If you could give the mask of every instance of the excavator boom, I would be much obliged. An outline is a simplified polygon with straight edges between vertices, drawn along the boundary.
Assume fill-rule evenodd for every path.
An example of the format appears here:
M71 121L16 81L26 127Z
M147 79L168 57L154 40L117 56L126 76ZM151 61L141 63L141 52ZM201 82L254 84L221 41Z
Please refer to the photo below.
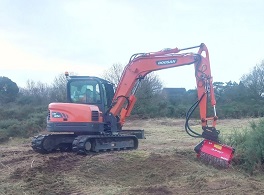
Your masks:
M215 126L217 117L215 112L215 116L211 117L206 117L207 100L207 96L203 95L210 92L211 101L211 105L215 108L216 101L214 95L210 65L209 58L209 54L206 46L202 43L201 45L193 47L191 49L195 48L199 48L198 53L181 53L179 52L184 51L191 48L182 49L174 48L176 49L168 49L157 52L134 54L131 58L129 63L125 68L121 77L121 79L114 96L112 107L110 111L115 116L119 114L125 102L133 103L130 99L135 99L131 97L135 95L136 88L139 86L138 84L149 72L165 69L183 66L190 65L194 64L195 68L195 74L197 86L198 96L198 100L203 96L205 97L201 99L200 106L200 114L203 127L208 125L207 124L208 119L213 121L213 126ZM121 121L125 122L125 118L121 118ZM128 111L132 109L129 103L129 109Z

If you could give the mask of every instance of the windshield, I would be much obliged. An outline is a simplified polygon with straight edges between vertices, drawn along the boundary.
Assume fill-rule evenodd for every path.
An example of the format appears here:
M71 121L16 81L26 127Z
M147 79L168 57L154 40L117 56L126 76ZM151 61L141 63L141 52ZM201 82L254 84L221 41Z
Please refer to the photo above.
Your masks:
M71 81L70 86L70 92L71 102L79 103L96 104L101 102L101 100L99 84L97 81L93 80L86 80L84 81L78 80L74 81Z

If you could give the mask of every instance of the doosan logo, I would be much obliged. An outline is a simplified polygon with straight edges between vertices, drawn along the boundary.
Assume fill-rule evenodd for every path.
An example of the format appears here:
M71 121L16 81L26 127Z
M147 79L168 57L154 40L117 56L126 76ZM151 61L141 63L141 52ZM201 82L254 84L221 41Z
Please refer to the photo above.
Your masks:
M178 59L169 59L171 60L166 60L156 61L156 64L159 65L165 65L176 64L177 60Z

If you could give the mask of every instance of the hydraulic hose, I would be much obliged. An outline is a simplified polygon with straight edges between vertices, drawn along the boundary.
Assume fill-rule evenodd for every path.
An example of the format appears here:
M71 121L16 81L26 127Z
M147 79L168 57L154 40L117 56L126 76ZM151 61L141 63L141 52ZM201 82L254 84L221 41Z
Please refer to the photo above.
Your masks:
M126 99L127 103L127 107L128 107L130 103L129 98L123 95L118 96L115 100L115 102L121 97ZM116 103L112 103L108 109L105 113L105 115L107 115L115 104Z
M195 110L198 106L203 98L208 92L207 92L203 94L200 99L195 102L190 108L187 112L186 115L185 128L185 132L186 130L187 134L191 136L191 137L200 138L202 137L202 135L196 132L190 128L189 123L190 118Z

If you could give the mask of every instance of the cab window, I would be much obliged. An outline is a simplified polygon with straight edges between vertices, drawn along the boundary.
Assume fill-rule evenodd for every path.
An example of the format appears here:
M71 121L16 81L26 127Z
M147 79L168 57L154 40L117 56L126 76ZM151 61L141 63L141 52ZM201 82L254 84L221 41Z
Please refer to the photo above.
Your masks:
M101 102L100 89L99 84L98 82L94 80L90 80L82 81L78 80L80 81L71 81L70 86L70 96L71 102L79 103L96 104Z

